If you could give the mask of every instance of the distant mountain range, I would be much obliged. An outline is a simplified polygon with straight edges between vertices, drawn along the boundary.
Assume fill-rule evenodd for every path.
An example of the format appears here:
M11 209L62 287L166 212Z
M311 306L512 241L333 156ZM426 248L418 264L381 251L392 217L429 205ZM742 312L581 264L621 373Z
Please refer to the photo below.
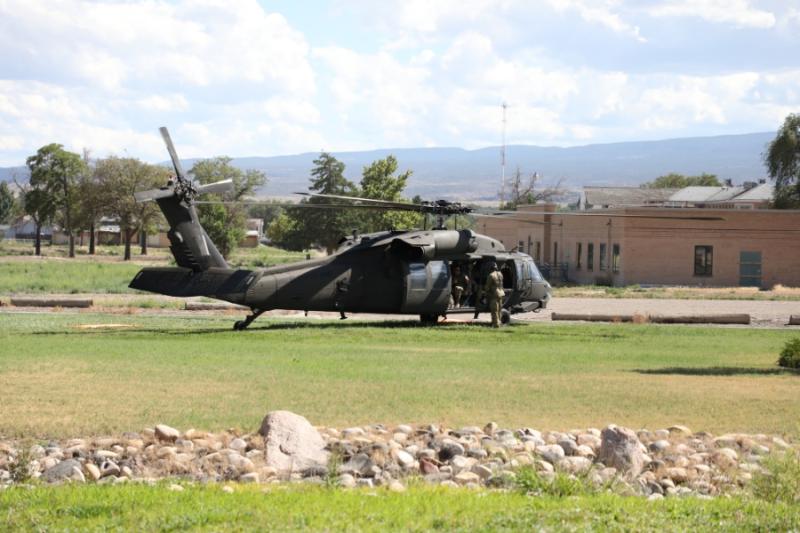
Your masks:
M545 183L563 178L565 186L573 188L589 185L626 185L635 186L670 172L692 175L708 172L737 183L764 177L765 173L762 156L774 132L590 145L563 148L522 145L507 145L506 177L510 177L518 166L524 174L539 172ZM473 200L485 200L495 198L500 187L500 146L472 150L453 148L410 148L332 153L346 165L345 175L355 182L359 181L362 168L375 160L392 154L398 159L401 170L413 169L406 193L409 197L418 194L426 198L455 198ZM310 171L318 152L294 155L263 157L237 157L232 161L238 168L263 170L269 178L269 184L259 193L280 196L307 189ZM15 172L24 179L27 173L26 167L0 168L0 179L9 181ZM182 160L187 170L197 160Z

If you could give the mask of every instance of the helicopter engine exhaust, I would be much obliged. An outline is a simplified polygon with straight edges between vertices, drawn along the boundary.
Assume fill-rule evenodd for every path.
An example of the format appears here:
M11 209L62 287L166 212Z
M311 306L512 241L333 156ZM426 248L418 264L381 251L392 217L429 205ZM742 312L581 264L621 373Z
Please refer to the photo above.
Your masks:
M392 252L404 259L415 262L442 259L457 255L474 252L478 246L475 234L472 230L450 230L446 231L438 230L408 237L404 236L396 238L392 241L391 248Z

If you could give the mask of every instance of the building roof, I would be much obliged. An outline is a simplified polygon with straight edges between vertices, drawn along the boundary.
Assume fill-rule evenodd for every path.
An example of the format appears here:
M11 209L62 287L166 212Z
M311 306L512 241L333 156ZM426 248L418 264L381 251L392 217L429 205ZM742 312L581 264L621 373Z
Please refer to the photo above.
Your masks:
M749 189L732 199L733 202L767 202L772 200L774 195L774 185L770 183L763 183Z
M637 206L652 204L659 204L665 201L672 195L678 191L678 189L667 189L632 187L583 187L583 194L586 206L606 206L610 207Z
M702 203L728 201L745 191L743 187L729 187L725 186L721 187L711 186L692 186L681 189L668 198L668 202Z

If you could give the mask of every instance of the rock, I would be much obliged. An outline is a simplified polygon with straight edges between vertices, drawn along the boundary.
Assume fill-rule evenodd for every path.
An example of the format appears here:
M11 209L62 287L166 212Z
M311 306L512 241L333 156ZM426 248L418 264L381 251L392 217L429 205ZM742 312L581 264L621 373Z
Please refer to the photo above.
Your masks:
M274 411L267 414L263 421L259 433L265 438L266 458L266 465L275 467L279 472L299 472L315 465L327 466L329 453L324 450L326 443L317 430L303 417L287 411Z
M687 427L682 425L674 425L670 427L669 426L668 430L670 434L675 435L686 437L690 436L694 433Z
M256 472L249 472L244 474L239 477L239 481L243 483L259 483L260 479L259 478L259 474Z
M453 471L457 473L463 470L471 468L472 464L476 461L474 459L470 459L466 457L461 455L457 455L451 459L450 463L453 468Z
M101 460L108 459L117 459L119 456L119 454L115 452L107 450L99 450L94 453L95 457Z
M492 470L488 467L484 465L478 464L474 464L470 472L477 474L481 479L486 480L492 476Z
M472 472L468 472L464 471L466 472L461 472L454 477L454 481L460 485L465 485L469 483L479 483L481 478L480 479L479 475Z
M51 483L70 479L74 474L72 469L76 468L80 469L81 463L75 459L67 459L62 461L56 465L46 470L42 474L41 479L46 482Z
M411 426L402 424L404 425L400 425L395 428L395 432L400 433L406 434L407 435L412 434L414 430Z
M601 432L601 445L598 451L598 460L607 466L613 467L632 478L637 477L650 460L646 455L644 446L632 430L614 425L610 425Z
M588 471L592 465L592 461L587 458L578 456L569 456L562 459L557 463L559 467L569 473L574 474L582 473Z
M164 424L157 424L154 429L154 434L157 439L162 441L171 442L175 442L180 436L180 432L176 429L171 427Z
M445 440L440 447L438 454L439 461L446 462L458 455L463 455L465 451L464 447L456 441L449 440Z
M785 450L790 448L790 446L786 441L779 437L773 437L772 440L773 445L774 445L780 449Z
M490 422L484 427L483 432L487 435L493 435L498 428L498 425L494 422Z
M339 476L338 483L340 487L347 488L352 488L356 487L356 480L352 475L348 474L343 474Z
M556 444L548 445L540 446L536 448L536 453L544 459L550 463L555 464L566 456L563 448Z
M110 460L107 460L102 463L100 467L101 477L112 476L119 476L121 470L117 464Z
M649 448L651 452L658 453L664 452L666 450L670 447L670 442L664 439L660 439L650 443Z
M362 478L357 480L357 486L361 487L372 488L374 487L374 483L373 479L366 478Z
M413 456L409 453L402 450L395 450L393 453L398 464L401 468L406 469L413 468L416 462Z
M72 469L71 474L68 479L77 482L83 483L86 481L81 469L80 466L73 466Z
M227 486L223 486L221 490L225 493L231 494L234 492L234 488L232 486L226 485Z
M671 467L666 469L666 474L671 480L677 484L684 483L690 478L686 469L681 467Z
M392 492L404 492L406 491L406 487L400 481L396 480L393 480L389 482L388 486L388 490Z
M564 450L565 455L570 456L577 455L578 445L576 442L571 439L560 439L557 444Z
M738 461L738 453L734 450L730 448L722 448L713 452L712 457L714 464L723 469L731 468L737 465Z
M354 456L348 461L340 466L340 472L362 476L368 475L374 465L368 455L364 453L359 453Z
M650 494L647 498L647 501L654 501L663 500L664 498L663 494L657 493L652 493L654 494Z
M180 492L184 490L184 488L182 485L176 484L171 484L170 486L169 484L168 490L178 492Z
M228 448L229 448L238 452L242 452L247 448L247 443L243 439L239 438L235 438L228 444Z
M423 457L420 460L420 470L423 475L434 474L439 472L439 467L429 459Z
M363 428L359 427L352 427L350 428L343 429L341 433L343 438L348 439L355 437L362 437L366 435L366 433Z

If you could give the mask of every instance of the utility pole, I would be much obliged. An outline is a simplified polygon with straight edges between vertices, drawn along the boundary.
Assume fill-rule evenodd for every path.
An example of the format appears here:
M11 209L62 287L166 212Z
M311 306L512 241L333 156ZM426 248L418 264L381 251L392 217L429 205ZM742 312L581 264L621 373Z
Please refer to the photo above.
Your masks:
M506 155L506 116L507 104L504 100L502 104L502 136L501 159L501 180L500 203L500 209L504 209L505 199L505 177Z

